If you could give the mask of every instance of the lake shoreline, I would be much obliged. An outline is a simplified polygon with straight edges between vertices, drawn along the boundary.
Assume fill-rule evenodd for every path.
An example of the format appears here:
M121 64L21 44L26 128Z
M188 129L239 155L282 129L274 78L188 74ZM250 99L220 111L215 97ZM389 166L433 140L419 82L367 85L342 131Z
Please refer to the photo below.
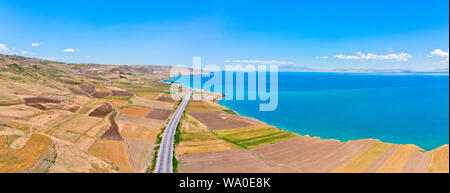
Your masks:
M425 148L418 144L414 143L401 143L390 140L391 141L384 139L380 139L376 137L366 137L356 138L342 139L330 137L324 137L321 135L314 134L303 132L298 132L294 131L291 129L287 129L279 125L272 123L271 124L269 120L270 125L272 125L280 129L282 129L286 131L300 135L309 136L326 140L329 139L337 140L342 142L346 142L358 140L370 139L379 140L380 142L392 144L410 145L414 145L415 146L423 151L431 151L439 148L443 146L448 145L448 143L444 143L434 147L435 148ZM261 119L253 117L254 116L248 115L232 107L224 104L219 103L223 100L223 96L222 99L215 102L217 103L217 104L232 110L239 114L239 116L250 118L257 120L264 123L268 124L267 120L265 121L261 121ZM177 78L173 78L173 79L169 81L176 82ZM178 82L177 83L181 84L184 86L186 86L182 83ZM223 91L219 93L224 95ZM210 92L212 91L208 91L206 92ZM192 88L191 85L190 88ZM194 88L197 89L199 88ZM198 89L201 90L203 89Z

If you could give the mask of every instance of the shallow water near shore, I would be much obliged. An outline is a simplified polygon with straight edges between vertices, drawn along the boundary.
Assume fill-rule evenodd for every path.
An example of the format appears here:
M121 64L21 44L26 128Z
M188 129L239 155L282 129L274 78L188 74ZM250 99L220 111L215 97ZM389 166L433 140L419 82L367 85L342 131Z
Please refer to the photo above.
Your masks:
M274 111L263 112L259 111L259 104L268 102L258 100L223 100L218 103L238 112L242 115L258 119L276 127L300 134L320 137L324 139L337 139L343 141L372 138L387 142L401 144L414 144L426 150L431 150L449 142L449 75L424 75L410 74L396 75L366 74L311 73L291 72L280 72L278 76L278 108ZM193 76L182 76L173 79L185 86L193 87L192 80ZM249 92L258 92L246 87L244 91L246 98ZM235 80L225 80L223 84L227 83L236 84ZM203 84L210 77L201 77Z

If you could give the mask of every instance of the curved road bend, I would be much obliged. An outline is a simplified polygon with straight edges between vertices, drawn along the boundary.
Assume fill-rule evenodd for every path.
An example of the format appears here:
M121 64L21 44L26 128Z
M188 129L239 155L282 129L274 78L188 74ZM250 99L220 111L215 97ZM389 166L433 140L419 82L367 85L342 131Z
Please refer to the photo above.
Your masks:
M175 112L172 116L171 119L165 129L160 146L158 154L156 166L155 173L173 173L173 162L172 164L173 159L174 137L178 124L185 109L192 95L192 91L188 91L190 92L184 97L182 102L177 108Z

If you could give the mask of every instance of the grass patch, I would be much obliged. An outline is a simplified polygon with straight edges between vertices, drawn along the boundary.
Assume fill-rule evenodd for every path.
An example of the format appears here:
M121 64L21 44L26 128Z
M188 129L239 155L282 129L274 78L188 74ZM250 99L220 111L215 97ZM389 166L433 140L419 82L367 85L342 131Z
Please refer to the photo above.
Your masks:
M154 156L153 157L151 166L147 168L146 173L153 173L156 167L157 158L159 149L160 146L158 146L160 145L156 146L153 148L154 152Z
M162 137L164 133L166 127L163 127L161 130L161 131L157 136L156 144L160 144L162 140Z
M146 173L153 173L156 167L158 152L159 152L160 144L162 140L162 136L164 133L166 127L162 127L164 128L161 128L161 132L157 135L157 139L155 143L157 145L153 148L154 154L151 166L148 169L147 167Z
M262 144L271 144L288 139L295 137L292 133L285 133L283 134L271 137L264 138L259 140L246 143L240 143L241 146L245 148L249 148L256 147Z
M134 97L132 96L125 97L113 96L107 96L102 99L118 100L123 100L128 101L129 104L133 104L133 103L131 99Z
M178 167L179 163L177 159L176 160L175 152L174 150L173 155L173 161L172 159L173 163L173 173L178 173Z
M296 135L290 132L279 129L272 127L255 127L250 126L250 127L239 128L235 129L219 130L213 131L219 138L230 143L232 143L241 147L247 149L259 146L265 144L271 144L292 138L296 136Z
M173 173L178 173L178 167L179 163L177 159L176 158L175 151L176 145L180 143L181 139L181 125L182 127L181 120L183 120L185 118L186 110L187 109L185 109L179 122L178 123L175 134L174 139L174 145L173 158L172 163L173 161Z
M185 117L186 110L185 109L181 117L179 122L178 123L175 134L174 139L174 145L179 144L181 140L181 125L182 127L181 121L182 123L181 119L182 121Z
M181 140L181 134L180 130L181 124L181 120L178 124L174 137L174 144L179 144Z
M8 106L22 104L25 102L20 98L16 97L10 97L0 96L0 106Z
M6 135L5 137L6 139L6 143L5 144L9 147L10 146L12 142L10 138Z
M123 85L135 85L135 83L129 82L121 82L118 84Z
M223 112L233 115L238 115L236 112L230 109L225 109L221 111L223 111Z
M25 72L25 69L23 68L19 65L15 63L11 64L8 64L7 66L12 69L16 71L17 72L21 73Z

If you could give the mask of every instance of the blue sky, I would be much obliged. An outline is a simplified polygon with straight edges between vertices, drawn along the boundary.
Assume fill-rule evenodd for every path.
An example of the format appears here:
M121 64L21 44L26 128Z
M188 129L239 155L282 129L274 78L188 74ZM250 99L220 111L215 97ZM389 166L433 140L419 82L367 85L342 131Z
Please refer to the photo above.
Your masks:
M350 69L354 68L373 69L433 69L448 68L449 28L449 1L412 1L389 1L379 0L355 1L351 0L341 1L265 1L225 0L227 1L201 0L180 1L176 0L144 1L129 0L125 1L92 1L0 0L0 53L15 54L68 62L91 62L105 64L150 65L174 65L179 64L192 65L192 56L202 56L203 63L222 65L228 62L251 63L263 63L267 61L296 66L289 69L307 67L317 69Z

